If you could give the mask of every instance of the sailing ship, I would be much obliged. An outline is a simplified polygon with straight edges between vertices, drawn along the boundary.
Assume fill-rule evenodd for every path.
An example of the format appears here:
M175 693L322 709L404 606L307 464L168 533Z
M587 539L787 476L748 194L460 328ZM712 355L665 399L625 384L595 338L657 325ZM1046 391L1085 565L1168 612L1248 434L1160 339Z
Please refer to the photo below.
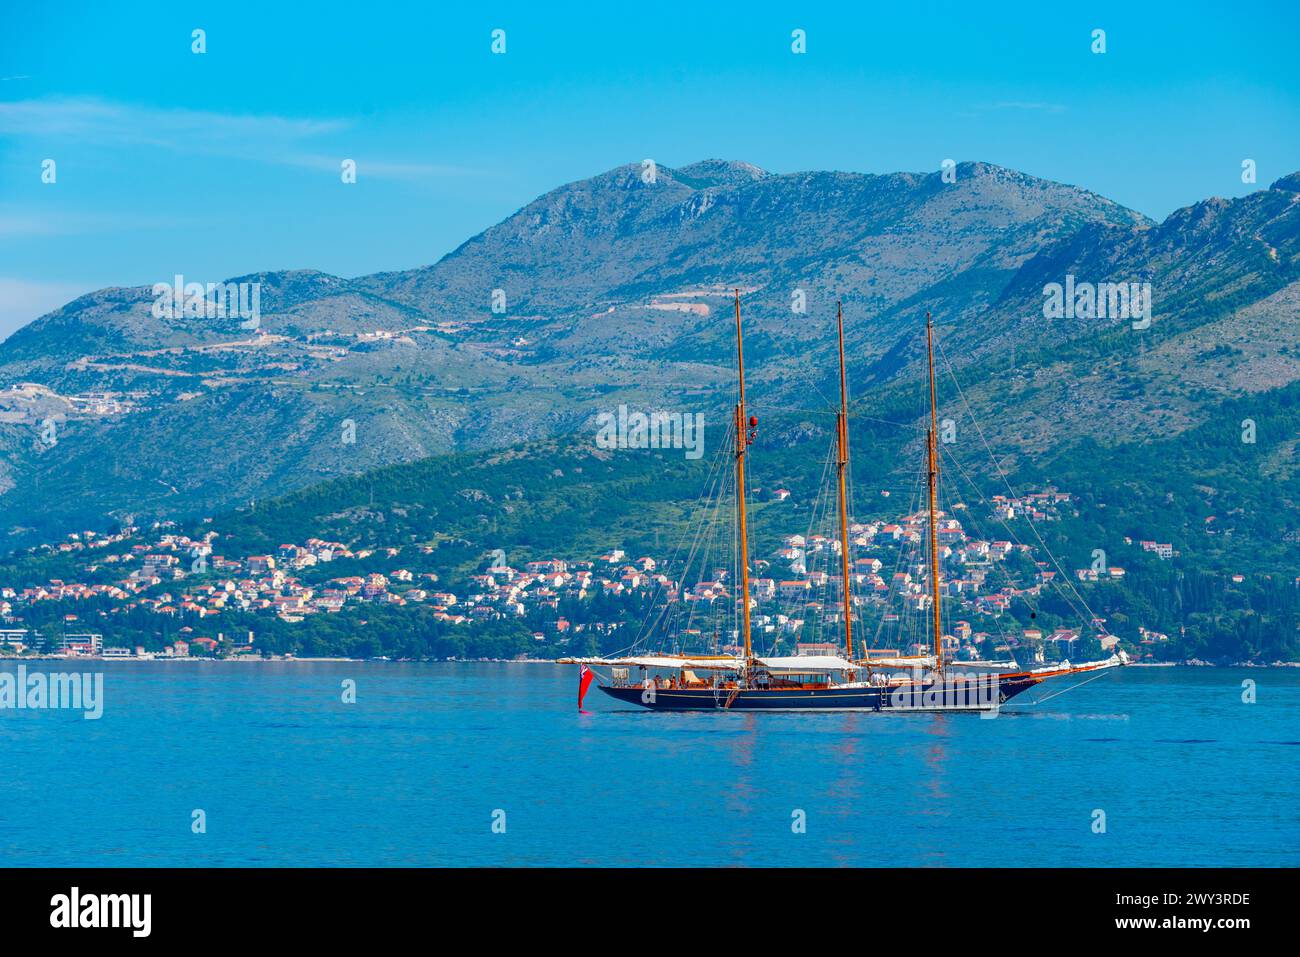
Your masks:
M915 604L924 613L928 647L923 654L872 654L861 635L855 643L849 523L849 414L842 303L837 304L839 399L833 446L837 511L839 617L842 622L842 642L818 647L817 653L786 655L755 653L751 615L753 606L747 502L748 460L759 422L747 409L740 292L735 293L737 397L727 447L735 493L735 562L739 588L736 596L721 596L733 609L738 640L730 654L718 654L716 631L712 653L645 652L635 646L620 656L561 658L559 663L580 665L579 710L593 677L602 692L619 702L658 711L863 711L874 712L967 711L995 712L1002 704L1049 680L1109 670L1129 663L1121 648L1104 660L1073 664L1066 660L1025 668L1016 662L960 661L945 648L939 532L940 457L933 320L926 312L926 349L928 376L928 424L925 447L926 514L924 543L927 592Z

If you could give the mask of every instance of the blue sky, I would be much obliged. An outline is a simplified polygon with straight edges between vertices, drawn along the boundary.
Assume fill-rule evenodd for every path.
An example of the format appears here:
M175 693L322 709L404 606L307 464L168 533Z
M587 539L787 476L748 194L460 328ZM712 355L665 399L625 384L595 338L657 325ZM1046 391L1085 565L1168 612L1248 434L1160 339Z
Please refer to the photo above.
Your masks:
M1239 196L1300 168L1300 6L1293 2L1242 4L1016 4L734 4L716 10L705 4L496 5L417 3L321 3L310 9L261 3L7 4L0 13L0 336L80 293L108 285L149 284L182 273L192 280L211 281L262 269L315 268L346 276L428 264L553 186L648 157L671 167L710 157L743 159L774 171L829 168L868 172L936 169L944 158L986 160L1093 190L1157 218L1208 195ZM338 165L346 157L358 162L358 183L342 185ZM1245 157L1258 162L1258 185L1240 182ZM506 30L506 55L489 51L494 28ZM794 28L806 30L807 54L790 52ZM57 183L41 183L41 162L57 161ZM194 28L206 30L207 53L190 52ZM1094 28L1106 30L1106 54L1089 50Z

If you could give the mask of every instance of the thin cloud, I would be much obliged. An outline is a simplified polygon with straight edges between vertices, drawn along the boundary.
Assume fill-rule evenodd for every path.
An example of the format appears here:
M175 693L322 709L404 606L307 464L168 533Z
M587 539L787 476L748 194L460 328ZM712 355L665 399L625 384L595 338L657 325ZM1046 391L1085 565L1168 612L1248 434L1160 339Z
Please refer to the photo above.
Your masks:
M343 158L354 159L357 164L357 173L359 178L371 177L414 180L440 176L467 176L480 175L482 171L467 167L437 164L415 163L401 163L366 159L364 155L343 157L313 154L281 157L279 161L287 165L338 172Z
M1030 111L1052 113L1060 113L1066 111L1066 106L1055 103L1029 102L1023 101L1004 101L977 107L978 110L991 111L1011 110L1020 111Z
M35 319L62 306L84 294L102 288L102 284L87 282L36 281L17 278L0 277L0 341L18 329Z
M15 237L43 235L58 235L67 232L55 224L50 217L33 215L0 213L0 239Z
M110 144L135 144L169 147L180 150L216 145L254 153L267 148L341 130L347 125L338 120L302 120L270 115L241 115L182 109L162 109L115 103L91 98L55 99L0 102L0 134L20 136L74 136L83 141Z
M338 155L322 155L320 141L349 132L353 124L343 119L310 119L271 115L233 114L185 109L166 109L111 102L93 98L56 98L0 102L0 136L76 139L78 143L121 147L144 146L191 154L215 155L249 161L296 167L338 170L343 157L355 159L362 174L379 178L412 179L472 174L476 171L460 167L365 158L354 154L343 144Z
M185 225L185 221L174 218L115 212L100 214L54 212L43 210L29 211L21 207L0 207L0 241L11 239L44 236L61 236L130 231L147 229L151 230L177 228Z

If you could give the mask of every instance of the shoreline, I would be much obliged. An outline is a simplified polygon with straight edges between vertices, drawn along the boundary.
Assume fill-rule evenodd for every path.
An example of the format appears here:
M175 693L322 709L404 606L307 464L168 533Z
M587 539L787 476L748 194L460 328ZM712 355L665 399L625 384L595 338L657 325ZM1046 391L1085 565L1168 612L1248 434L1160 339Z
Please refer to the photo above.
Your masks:
M515 664L520 665L554 664L556 659L506 659L484 658L444 659L404 659L294 656L264 658L260 656L249 655L220 658L167 656L149 657L121 657L37 655L33 656L0 656L0 665L7 663L45 662L150 663L154 662L204 664L348 663L407 664L445 663L450 664L475 663ZM1300 668L1300 661L1263 663L1253 662L1217 663L1198 660L1177 662L1133 662L1126 667L1145 668L1223 668L1268 669Z

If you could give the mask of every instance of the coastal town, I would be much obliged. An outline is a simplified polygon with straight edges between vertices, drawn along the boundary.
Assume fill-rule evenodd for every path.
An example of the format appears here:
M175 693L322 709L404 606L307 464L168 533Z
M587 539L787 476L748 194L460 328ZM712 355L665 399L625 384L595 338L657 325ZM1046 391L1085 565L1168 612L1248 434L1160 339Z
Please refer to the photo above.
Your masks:
M629 628L628 620L581 613L599 596L644 608L656 602L714 611L735 607L735 584L721 568L682 583L659 557L629 554L617 547L587 559L538 558L511 564L503 551L489 554L481 566L451 587L420 563L436 551L433 545L364 548L319 538L283 544L268 554L223 555L218 530L185 533L175 523L161 522L146 529L128 526L113 534L79 533L37 551L76 559L86 581L54 580L19 587L0 581L0 652L117 658L258 656L257 628L233 627L230 619L297 623L355 608L421 606L441 625L454 628L501 620L535 622L539 658L557 654L586 631L604 637ZM1080 627L1017 627L1011 609L1034 606L1046 590L1063 584L1062 573L1027 543L969 536L961 517L942 515L937 530L943 574L946 648L956 659L1023 652L1036 661L1069 658L1081 639ZM771 554L753 559L752 600L755 635L799 649L825 650L826 626L840 622L839 542L833 535L788 534ZM888 644L869 653L920 654L925 647L902 632L902 620L929 607L927 580L918 547L927 531L924 512L886 522L852 523L850 587L856 616L875 624L874 636ZM1074 507L1070 493L1051 489L1018 497L994 496L981 523L1052 522ZM156 633L133 641L105 642L103 625L133 612L160 623ZM1080 585L1121 581L1126 569L1107 565L1070 571ZM51 602L62 612L57 629L35 630L27 619ZM1136 634L1122 636L1133 648L1169 641L1161 631L1141 626ZM1176 553L1165 543L1127 540L1126 545L1168 560ZM1104 618L1089 622L1104 652L1116 647L1122 637L1106 633ZM329 567L346 561L353 573L330 577ZM1020 582L1003 572L1013 562L1025 571ZM384 569L355 572L370 564Z

